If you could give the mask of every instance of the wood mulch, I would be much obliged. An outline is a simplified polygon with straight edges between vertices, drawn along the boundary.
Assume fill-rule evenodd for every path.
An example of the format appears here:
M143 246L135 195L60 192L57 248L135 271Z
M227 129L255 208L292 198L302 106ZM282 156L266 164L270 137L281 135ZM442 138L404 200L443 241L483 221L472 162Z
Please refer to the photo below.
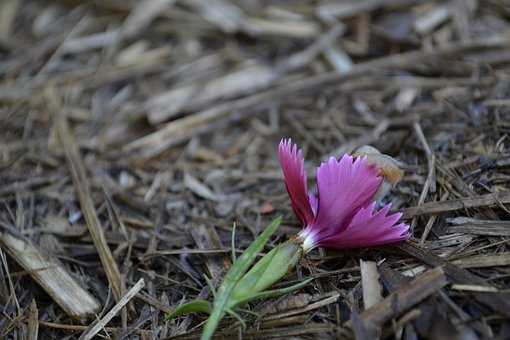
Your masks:
M283 215L285 221L265 251L299 231L300 225L292 213L275 153L281 137L290 137L303 148L311 186L316 164L332 155L340 156L368 143L399 160L406 175L386 198L412 227L412 238L403 244L371 249L311 252L278 286L285 286L307 277L316 278L299 293L250 304L246 330L234 319L226 318L217 334L220 338L249 339L287 338L510 339L510 7L505 0L434 1L420 0L293 1L259 0L154 0L56 1L2 0L0 10L0 339L131 339L198 338L206 316L197 313L165 322L165 315L193 298L212 299L204 273L217 285L230 265L230 235L236 222L236 251L241 252L276 216Z

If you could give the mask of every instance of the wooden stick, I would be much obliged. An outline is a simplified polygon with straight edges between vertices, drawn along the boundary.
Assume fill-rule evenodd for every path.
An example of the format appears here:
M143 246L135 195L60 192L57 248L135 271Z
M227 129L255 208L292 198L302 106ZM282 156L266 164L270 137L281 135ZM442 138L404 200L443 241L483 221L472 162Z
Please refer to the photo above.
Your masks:
M401 250L422 261L431 266L442 266L446 274L454 283L467 284L474 284L484 286L491 286L485 280L445 260L440 257L433 254L429 251L427 251L407 241L397 246L401 249ZM500 294L474 293L473 296L481 303L491 306L494 310L499 312L510 318L510 301L509 294Z
M331 295L327 293L323 295L330 295L330 296L301 308L297 309L294 309L277 314L268 316L261 319L264 321L274 320L283 318L291 316L308 312L308 311L317 309L328 305L337 301L340 295L339 293L334 293Z
M89 326L79 325L68 324L64 324L52 322L41 320L39 320L39 325L43 327L56 329L65 331L70 332L81 332L89 329ZM120 333L123 329L119 327L104 327L104 330L111 333L118 332ZM138 329L134 333L142 335L143 333L150 334L151 331Z
M427 159L427 164L428 172L427 177L418 201L418 206L422 205L425 201L429 192L435 193L436 188L435 165L435 156L432 151L424 135L423 131L419 122L415 122L413 125L414 130L421 144L425 151ZM411 222L410 227L411 231L414 230L415 224L416 226L417 216L414 216Z
M273 328L248 330L243 333L244 338L251 339L270 339L277 338L284 339L303 338L303 335L309 335L316 338L324 338L329 333L336 333L339 339L350 339L352 334L345 329L328 323L308 322L299 326L293 325L293 326ZM227 329L225 330L219 330L215 335L215 339L239 339L239 332L237 329L233 330ZM186 340L195 340L200 338L200 334L197 332L190 332L192 333L175 336L171 339Z
M354 309L351 313L350 321L352 326L353 333L354 331L355 340L374 339L380 339L379 332L380 334L380 327L377 327L373 324L368 323L363 321L360 317L358 312Z
M360 314L360 319L367 324L373 324L380 326L392 318L396 317L424 299L444 287L447 283L446 277L441 266L426 272L413 280L406 286L399 289L384 299L376 305L366 310Z
M412 309L419 314L413 322L416 330L420 329L420 326L428 323L432 315L435 317L435 321L440 322L447 322L446 316L437 314L437 310L441 310L443 306L439 304L437 297L441 297L446 296L443 289L436 294L432 295L417 306ZM383 281L390 292L392 292L403 287L407 286L412 279L395 270L391 269L387 263L383 263L378 267ZM471 318L461 310L456 313L461 316L462 321L466 321ZM472 322L470 325L478 329L478 322ZM420 334L426 338L426 334ZM420 332L424 332L423 328ZM404 316L401 320L406 317ZM451 307L455 308L456 306Z
M421 205L408 208L403 211L403 218L409 218L420 215L429 214L434 214L470 208L474 208L484 206L490 206L500 204L510 204L510 192L500 192L498 193L494 193L483 195L476 197L469 197L444 201L434 202L428 202Z
M433 214L435 215L430 216L428 221L424 229L424 231L420 239L420 245L423 245L425 242L436 220L438 216L439 215ZM442 197L441 195L440 201L445 201L449 195L449 192L445 192L443 195Z
M0 232L0 243L3 249L19 263L30 275L52 298L70 317L80 320L84 320L93 315L99 310L100 305L93 296L80 286L76 281L57 260L48 255L44 255L33 245L26 240L12 235L7 232Z
M93 338L97 333L101 331L110 320L135 296L145 285L144 279L142 278L127 292L109 312L100 320L94 324L80 336L79 340L89 340Z
M37 340L38 338L39 323L38 316L38 312L37 305L35 299L33 299L28 309L28 315L27 340Z
M434 158L434 154L427 141L424 134L419 122L415 122L413 125L414 130L426 154L429 174L427 180L429 177L432 179L430 185L430 190L433 194L436 190L435 175L434 163L435 165Z
M110 248L108 247L104 232L98 217L92 200L87 175L79 151L76 141L68 125L66 118L60 113L57 118L57 130L61 141L72 176L75 188L86 223L94 244L97 250L102 264L109 282L112 287L115 298L118 302L123 292L123 286L119 269L112 255Z
M465 268L476 268L493 267L498 266L505 267L510 265L510 252L500 252L493 255L485 254L477 255L465 258L458 259L453 261L454 264L460 267Z

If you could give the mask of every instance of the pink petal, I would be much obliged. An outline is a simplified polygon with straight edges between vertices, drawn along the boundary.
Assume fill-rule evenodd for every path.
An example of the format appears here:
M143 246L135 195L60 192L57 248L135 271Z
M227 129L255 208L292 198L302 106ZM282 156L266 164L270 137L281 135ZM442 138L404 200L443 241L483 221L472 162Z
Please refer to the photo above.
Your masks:
M289 140L281 140L279 147L279 159L285 180L286 188L291 200L291 204L295 214L299 218L303 225L307 225L313 222L314 218L314 214L311 207L308 195L306 175L304 168L304 160L300 149L288 139Z
M324 247L342 249L349 248L368 247L398 242L407 239L409 236L408 230L409 226L403 223L395 225L403 214L399 213L387 215L391 205L386 206L379 211L375 211L375 201L370 206L360 209L353 218L347 228L340 233L328 238L321 240L319 245Z
M318 204L318 200L317 196L313 194L309 194L308 196L309 198L309 202L314 216L318 215L317 214Z
M332 157L326 162L321 164L317 171L318 198L319 202L317 215L313 224L309 227L316 232L318 243L323 238L338 234L347 227L350 221L359 209L366 206L371 202L381 183L382 178L378 177L378 171L375 167L368 165L365 158L357 158L355 161L350 155L345 155L338 161Z

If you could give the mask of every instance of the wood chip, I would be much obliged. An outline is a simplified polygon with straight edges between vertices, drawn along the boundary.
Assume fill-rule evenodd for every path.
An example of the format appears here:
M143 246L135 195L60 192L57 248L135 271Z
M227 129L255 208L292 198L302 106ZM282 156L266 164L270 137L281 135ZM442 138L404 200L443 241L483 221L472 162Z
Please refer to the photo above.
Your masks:
M379 275L376 263L372 261L366 261L360 260L360 265L361 277L363 296L363 301L365 309L368 309L377 304L382 300L382 288L379 281Z
M184 177L184 183L187 188L200 197L213 201L219 201L219 199L217 195L210 189L207 186L191 175L187 173L186 173Z
M137 3L131 11L129 15L126 19L122 27L122 34L123 38L128 38L133 36L139 33L149 25L163 10L172 6L175 2L175 0L142 0Z
M27 329L28 333L27 336L27 340L36 340L38 339L39 329L39 314L37 306L35 299L30 303L30 305L28 309L28 325Z
M479 235L494 236L510 236L510 221L487 220L483 220L463 217L453 218L447 219L447 222L452 225L446 230L451 233L458 233Z
M473 285L463 284L452 284L451 289L460 291L479 292L497 293L498 289L494 287L488 286Z
M400 315L418 303L432 294L437 292L447 284L447 280L441 267L437 267L426 272L413 280L406 286L399 289L385 298L379 303L361 313L360 318L364 322L374 324L380 326L385 322Z
M446 274L453 283L460 284L474 284L484 286L490 286L485 280L435 255L416 246L409 242L406 242L398 246L398 247L405 252L417 258L431 266L442 266ZM510 316L510 300L508 297L509 294L499 294L502 296L482 294L474 294L474 297L479 301L494 308L494 310L499 312L507 316Z
M12 26L16 17L16 15L20 2L19 0L4 0L0 5L0 41L7 41L11 33L13 27Z
M317 309L335 302L337 301L340 295L337 293L329 294L330 296L316 302L310 304L305 307L293 310L288 311L281 313L264 317L264 321L274 320L283 318L304 313L308 311Z
M510 252L506 252L504 253L499 253L492 255L481 255L473 256L466 258L455 260L452 263L459 266L463 268L481 268L499 266L506 266L510 265Z
M435 7L429 11L425 13L419 18L415 22L414 27L415 31L421 34L426 34L439 25L448 19L450 15L450 10L448 5L440 5Z
M471 198L464 198L449 200L441 202L428 202L418 206L408 208L403 211L403 217L406 218L427 214L435 214L458 210L503 204L510 204L510 192L501 192L499 193L493 193Z
M28 241L5 232L0 232L0 243L7 253L13 257L48 294L70 317L80 320L85 320L89 318L99 311L100 306L95 298L78 284L77 282L57 260L49 255L44 254Z

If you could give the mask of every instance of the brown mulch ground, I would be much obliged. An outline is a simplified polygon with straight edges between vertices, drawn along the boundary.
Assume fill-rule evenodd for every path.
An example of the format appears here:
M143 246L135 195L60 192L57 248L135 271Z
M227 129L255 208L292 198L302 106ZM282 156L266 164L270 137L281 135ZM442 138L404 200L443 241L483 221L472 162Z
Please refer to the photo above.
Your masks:
M284 215L284 222L266 250L300 230L291 210L275 153L281 137L290 137L303 147L311 180L316 165L330 155L338 156L368 143L401 161L406 176L387 198L412 227L412 240L398 246L350 251L313 251L280 286L308 277L316 279L298 293L249 305L254 314L242 313L249 327L243 331L235 320L227 318L219 332L224 338L288 338L509 339L510 333L510 7L505 0L435 1L417 0L299 1L225 0L63 1L2 0L0 8L0 339L113 338L117 339L196 338L206 317L197 313L167 322L164 316L180 304L198 297L212 299L204 273L217 285L230 265L230 239L233 223L237 223L236 246L241 252L275 216Z

